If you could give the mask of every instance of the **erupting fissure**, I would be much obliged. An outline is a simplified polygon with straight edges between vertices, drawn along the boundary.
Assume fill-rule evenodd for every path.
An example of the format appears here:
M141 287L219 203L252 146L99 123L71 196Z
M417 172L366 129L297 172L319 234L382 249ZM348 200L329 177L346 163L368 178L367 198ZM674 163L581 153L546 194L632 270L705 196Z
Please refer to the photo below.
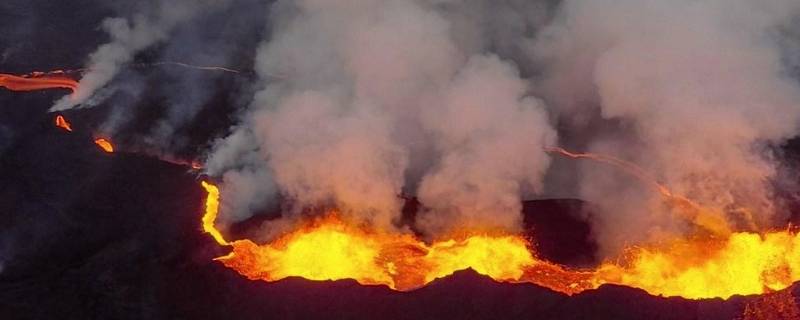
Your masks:
M229 244L215 227L215 222L217 217L219 204L219 190L215 185L202 181L201 184L207 193L207 196L205 206L205 213L202 218L202 222L203 230L208 233L221 245L227 245Z
M767 232L762 234L742 232L732 233L723 238L698 237L681 239L647 247L630 247L618 261L606 261L593 270L576 270L537 258L529 241L523 235L507 234L486 234L461 232L459 236L427 244L413 235L375 230L349 223L334 212L323 217L300 224L296 229L266 244L258 244L248 239L228 241L214 225L218 212L219 190L210 182L201 182L208 194L202 226L218 243L233 248L229 254L215 259L249 279L274 281L293 276L314 280L353 279L364 285L385 285L396 290L411 290L460 270L470 268L497 281L534 283L562 293L572 294L610 283L642 288L652 294L690 298L729 297L733 295L759 294L785 288L800 279L800 237L791 230Z
M215 259L250 279L274 281L293 276L314 280L354 279L364 285L384 285L397 290L409 290L421 287L434 280L468 268L500 281L526 281L535 282L562 292L574 293L594 286L590 281L591 273L569 272L560 266L539 260L532 253L529 242L523 237L515 235L491 234L477 234L436 241L429 245L409 234L400 234L367 229L349 224L334 212L301 225L293 232L284 235L269 244L259 245L249 239L226 241L214 224L218 212L219 192L216 186L207 182L201 182L207 192L206 211L202 219L203 230L213 237L218 244L232 247L232 253Z

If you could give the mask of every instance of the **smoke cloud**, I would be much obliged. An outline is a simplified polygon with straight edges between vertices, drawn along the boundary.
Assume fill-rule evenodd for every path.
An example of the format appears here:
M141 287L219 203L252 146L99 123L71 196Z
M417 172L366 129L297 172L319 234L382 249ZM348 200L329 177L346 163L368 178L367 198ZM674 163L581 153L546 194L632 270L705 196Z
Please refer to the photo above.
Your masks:
M218 142L209 157L209 174L223 176L222 200L224 204L222 219L233 216L235 220L263 203L264 197L282 196L293 201L287 220L309 207L336 207L349 218L389 230L398 228L403 193L417 194L427 209L419 215L418 227L431 236L457 228L519 229L522 194L539 191L549 159L541 147L554 142L556 135L548 121L542 102L530 96L527 82L521 79L514 63L487 52L493 43L482 23L467 23L466 13L481 14L479 5L466 12L451 1L363 1L349 2L311 1L280 1L272 7L273 34L257 52L257 69L265 84L231 136ZM275 184L275 194L251 192L255 197L236 197L227 190L251 190L253 174L267 179L264 184ZM503 15L484 17L498 21Z
M101 27L110 36L110 42L103 44L94 52L90 55L86 72L80 81L78 90L70 96L66 96L59 100L51 107L51 111L67 110L86 103L90 106L100 103L110 93L105 93L98 97L94 97L97 90L102 88L117 75L123 65L132 61L135 54L152 45L168 38L170 31L181 23L191 19L201 12L225 6L230 1L226 0L208 0L196 1L179 0L175 1L149 1L139 5L134 9L136 13L129 18L120 17L108 18L103 21Z
M786 55L797 57L798 51L784 52L780 44L785 38L779 30L800 14L800 4L796 1L574 1L566 0L553 23L542 32L530 51L546 68L541 85L543 94L553 105L560 119L585 136L595 134L586 115L597 114L601 121L616 122L616 133L587 139L587 149L626 157L654 174L676 193L685 195L705 206L722 209L721 215L738 230L769 228L780 216L771 185L776 178L777 163L770 148L796 135L800 112L800 90L795 79L789 78L785 62ZM606 213L596 219L595 231L606 252L615 252L624 242L636 242L686 230L651 192L642 192L642 185L604 167L588 165L583 167L579 193L582 198L600 204ZM646 231L631 234L632 229Z
M554 144L556 133L549 125L541 101L525 96L526 83L519 78L515 70L495 57L478 57L472 58L453 79L444 94L441 105L437 109L429 108L422 112L425 127L432 131L432 138L436 151L440 154L438 163L423 178L419 193L419 200L429 208L421 221L423 228L436 230L456 227L469 229L494 228L512 229L521 225L521 203L519 195L528 187L533 193L542 189L542 178L550 160L544 153L543 147Z
M112 39L92 54L78 92L57 102L52 110L94 105L110 96L103 89L140 51L166 41L158 58L209 65L226 65L255 71L258 79L239 79L238 86L234 126L211 142L205 165L206 173L221 179L221 225L231 225L280 203L283 218L266 223L261 233L270 237L309 213L336 207L348 219L386 230L406 231L399 215L406 196L415 196L423 205L412 227L431 238L464 229L518 231L521 226L521 200L569 194L599 205L601 213L591 217L595 235L605 255L615 254L625 245L706 231L681 215L653 189L611 166L586 162L553 165L543 148L558 145L579 151L601 152L637 164L677 195L688 197L732 230L764 230L785 219L775 186L790 187L776 148L797 134L800 119L800 90L797 79L800 68L800 2L793 0L750 1L746 0L566 0L560 3L517 0L435 0L277 1L269 5L255 1L209 1L151 1L127 18L108 18L102 25ZM166 101L166 111L149 128L144 143L168 152L188 144L180 129L196 121L215 90L216 79L165 70L163 75L172 80L157 91ZM117 104L102 131L115 131L133 118L129 107L143 94L147 75L135 75L124 85L110 87L127 100ZM220 14L239 23L221 22Z

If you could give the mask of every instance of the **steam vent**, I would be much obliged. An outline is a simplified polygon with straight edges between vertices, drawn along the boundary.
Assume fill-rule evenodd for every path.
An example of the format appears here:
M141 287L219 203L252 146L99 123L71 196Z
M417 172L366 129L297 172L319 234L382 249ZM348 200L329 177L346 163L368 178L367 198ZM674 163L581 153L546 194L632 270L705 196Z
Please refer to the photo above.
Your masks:
M679 319L800 319L800 1L792 0L235 0L181 0L79 1L0 0L0 319Z

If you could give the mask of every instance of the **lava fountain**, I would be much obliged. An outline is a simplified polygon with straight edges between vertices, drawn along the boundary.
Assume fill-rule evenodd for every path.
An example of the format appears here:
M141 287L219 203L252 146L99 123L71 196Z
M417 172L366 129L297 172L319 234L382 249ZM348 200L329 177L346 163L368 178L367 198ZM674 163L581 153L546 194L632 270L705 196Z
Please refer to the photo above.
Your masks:
M55 118L55 125L60 128L66 131L71 132L73 131L70 123L61 115L57 115Z
M729 237L721 239L706 238L684 239L675 239L657 246L628 248L628 257L623 258L621 263L606 262L595 271L595 280L641 288L652 294L690 298L711 298L716 297L727 298L734 295L762 294L787 288L796 281L800 280L800 237L795 231L784 230L760 233L742 232L732 233Z

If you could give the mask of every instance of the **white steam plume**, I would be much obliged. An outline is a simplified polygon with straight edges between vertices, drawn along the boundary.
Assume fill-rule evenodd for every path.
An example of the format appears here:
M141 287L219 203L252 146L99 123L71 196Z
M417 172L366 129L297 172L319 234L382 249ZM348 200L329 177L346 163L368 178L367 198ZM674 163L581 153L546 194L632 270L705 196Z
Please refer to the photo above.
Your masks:
M495 57L479 57L472 58L455 77L451 83L438 107L424 110L421 117L425 127L433 133L431 137L436 149L441 155L439 161L423 179L419 193L420 201L429 208L420 221L425 229L446 232L453 228L482 229L500 228L510 230L521 226L521 200L519 195L527 188L534 192L541 191L542 177L549 164L549 159L541 148L555 143L555 132L549 125L540 101L525 96L526 84L512 67Z
M800 14L800 2L791 0L745 1L568 0L563 3L559 16L540 36L539 42L532 49L548 66L543 85L546 98L557 108L560 118L581 130L581 121L597 107L603 119L618 121L624 133L590 140L590 149L625 157L655 174L676 193L688 196L702 205L722 209L735 229L766 228L775 220L777 211L770 182L775 176L777 164L767 148L795 136L800 118L800 92L796 80L788 77L780 47L779 28ZM580 196L604 206L605 215L599 217L595 228L605 252L615 252L625 241L629 243L685 230L661 208L659 199L636 183L609 172L607 167L584 166Z
M226 5L230 0L203 0L199 1L183 0L164 0L142 6L141 11L128 18L117 17L104 19L101 26L109 34L111 41L102 45L90 55L86 74L80 79L78 90L73 94L60 99L51 107L50 111L59 111L73 108L82 104L88 103L92 105L99 103L98 99L92 99L96 92L113 79L123 65L131 61L136 53L167 38L171 30L177 25L193 17L204 10L214 9Z
M431 235L462 225L471 227L486 226L511 230L519 228L521 194L539 191L542 175L550 161L541 148L555 140L555 133L549 124L540 101L528 96L527 83L520 78L515 65L488 53L493 45L486 23L468 20L469 13L497 22L508 15L507 4L502 2L504 16L478 10L486 6L470 6L468 12L459 11L460 1L432 1L361 0L344 2L326 1L280 1L272 7L273 35L258 52L257 69L266 81L242 123L229 138L219 141L208 159L209 173L222 176L223 219L235 220L274 194L251 191L252 197L226 197L232 189L241 192L252 185L241 172L255 169L265 185L275 184L277 192L297 203L296 208L335 206L349 217L385 229L395 229L402 204L400 194L417 192L428 210L422 213L419 227ZM510 24L497 23L499 30L512 29Z

